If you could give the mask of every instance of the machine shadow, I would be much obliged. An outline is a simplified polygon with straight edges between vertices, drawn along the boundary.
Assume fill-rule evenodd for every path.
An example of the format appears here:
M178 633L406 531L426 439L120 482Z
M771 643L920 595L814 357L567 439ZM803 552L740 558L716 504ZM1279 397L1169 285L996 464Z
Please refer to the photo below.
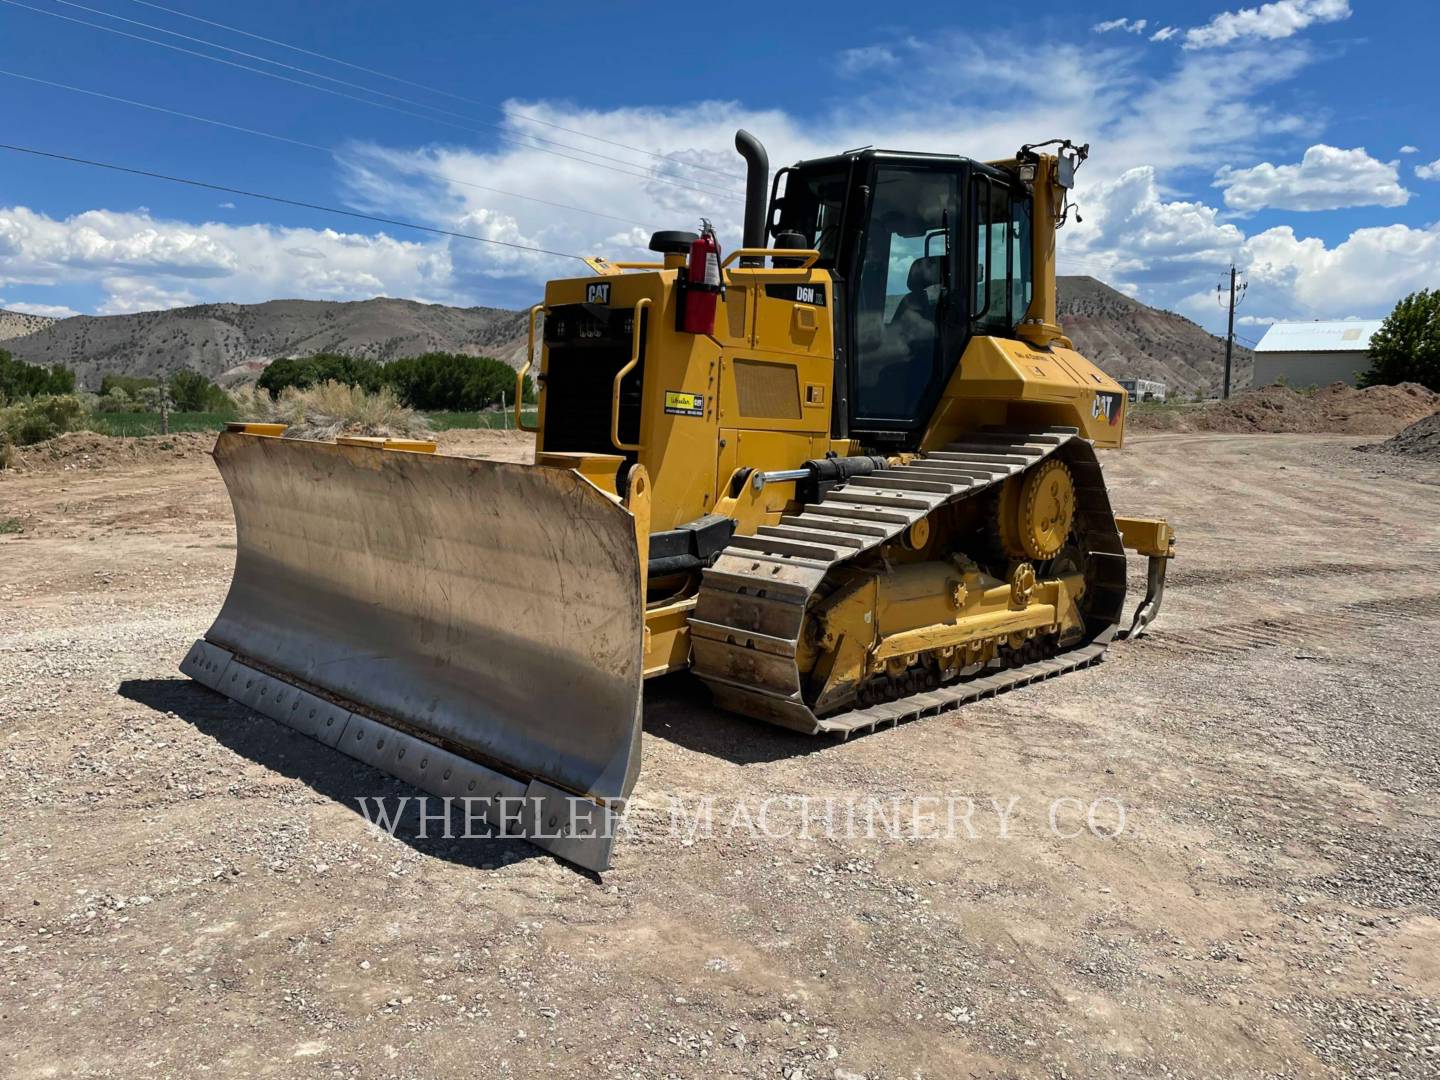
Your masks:
M679 672L648 681L644 689L643 729L646 737L658 738L696 752L720 758L737 765L758 764L817 753L835 744L836 740L829 736L806 735L728 712L716 707L703 683L686 672Z
M305 784L364 819L360 800L373 809L378 798L391 811L408 795L393 836L419 853L472 869L488 869L533 858L553 857L521 839L495 836L464 836L465 824L461 807L453 806L448 829L432 816L427 823L428 838L421 837L417 797L426 795L422 791L236 703L187 678L124 680L117 690L121 696L152 709L175 714L232 751L252 761ZM594 874L570 866L582 875L598 879ZM436 809L439 801L431 798L431 811ZM476 824L475 832L485 828L483 822Z

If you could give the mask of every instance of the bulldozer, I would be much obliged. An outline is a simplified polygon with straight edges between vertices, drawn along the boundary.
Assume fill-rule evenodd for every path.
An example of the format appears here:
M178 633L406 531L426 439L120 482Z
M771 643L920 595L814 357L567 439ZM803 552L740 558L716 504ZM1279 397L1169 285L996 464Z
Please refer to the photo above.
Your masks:
M884 728L1096 663L1116 633L1140 634L1158 612L1175 535L1167 521L1114 515L1096 451L1123 445L1127 392L1075 350L1056 320L1056 234L1074 208L1068 197L1089 148L1054 139L998 161L864 148L771 171L763 145L742 130L735 145L747 164L742 247L723 254L712 230L655 232L649 262L587 258L588 275L550 281L529 316L529 356L516 378L515 423L536 433L533 465L439 455L433 442L361 437L318 442L286 437L282 425L236 423L221 433L213 453L235 509L238 545L233 581L215 624L187 653L180 670L231 699L435 795L461 800L496 833L520 836L588 871L608 869L624 807L639 775L644 681L688 669L723 709L803 733L841 738ZM1126 628L1127 552L1148 559L1147 591ZM538 404L530 425L520 392L533 368Z

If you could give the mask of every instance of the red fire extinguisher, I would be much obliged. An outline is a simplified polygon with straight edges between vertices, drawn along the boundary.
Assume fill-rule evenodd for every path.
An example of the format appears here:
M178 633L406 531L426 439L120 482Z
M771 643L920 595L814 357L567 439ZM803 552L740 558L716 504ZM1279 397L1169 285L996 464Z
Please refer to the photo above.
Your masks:
M720 266L720 249L712 225L708 220L702 219L701 233L691 244L688 258L681 324L682 331L697 334L712 334L715 327L717 301L723 290Z

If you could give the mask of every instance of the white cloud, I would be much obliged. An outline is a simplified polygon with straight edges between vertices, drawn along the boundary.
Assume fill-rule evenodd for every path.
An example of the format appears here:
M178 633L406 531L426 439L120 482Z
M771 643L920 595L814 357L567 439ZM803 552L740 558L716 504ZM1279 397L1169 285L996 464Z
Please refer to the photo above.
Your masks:
M1424 228L1395 225L1360 229L1332 248L1317 238L1298 238L1289 226L1273 228L1248 239L1242 252L1252 283L1269 287L1272 293L1288 297L1294 310L1310 315L1327 314L1333 317L1387 313L1397 300L1411 291L1432 285L1440 276L1440 222Z
M1101 34L1117 31L1138 34L1142 32L1149 23L1145 18L1132 21L1125 18L1117 18L1095 24L1092 28L1093 32Z
M891 47L883 45L871 45L843 50L839 56L838 67L842 74L853 76L871 71L894 67L897 62L897 56Z
M1163 42L1171 39L1180 33L1180 28L1166 25L1151 35L1150 40L1154 42Z
M1244 235L1236 225L1219 221L1217 210L1198 202L1164 199L1154 167L1138 166L1113 179L1085 189L1084 223L1062 233L1061 264L1083 267L1114 286L1133 293L1143 285L1163 287L1192 278L1199 267L1207 277L1211 267L1227 264L1243 245Z
M908 78L873 77L849 85L840 105L802 117L721 100L668 108L587 109L546 101L506 103L508 135L542 132L521 114L666 156L664 161L547 128L543 135L633 162L610 172L509 141L490 151L452 145L347 145L336 160L340 192L320 200L490 239L621 259L643 258L651 229L693 228L702 215L714 220L727 251L738 244L742 163L732 148L735 128L743 125L765 140L774 167L868 143L896 149L964 153L981 159L1007 157L1022 143L1060 133L1095 146L1076 193L1081 212L1061 234L1061 269L1094 275L1148 303L1178 308L1200 295L1210 308L1195 315L1214 324L1214 277L1233 258L1246 265L1251 240L1217 208L1168 186L1187 175L1211 176L1226 161L1257 161L1277 136L1316 138L1313 120L1285 110L1271 88L1301 71L1311 53L1294 41L1172 53L1173 62L1160 75L1142 66L1143 46L1131 37L1046 47L1047 80L1032 79L1033 42L1002 38L979 42L957 32L922 43L902 37L867 47L854 62L903 68ZM548 277L584 272L575 261L456 239L174 221L146 213L103 210L57 220L17 207L0 211L0 291L9 285L81 287L101 293L100 311L122 311L217 300L251 301L286 296L350 299L382 294L453 303L519 307L532 302ZM1251 290L1253 309L1283 317L1370 312L1349 294L1311 287L1356 264L1362 248L1267 234L1253 257L1265 256L1267 270Z
M226 201L218 204L219 208L232 210L236 208L236 204L234 202Z
M1216 15L1209 23L1186 31L1183 44L1186 49L1204 49L1224 46L1243 39L1272 40L1287 38L1314 24L1338 21L1349 17L1351 13L1348 0L1276 0L1254 8L1246 8Z
M21 301L11 302L0 299L0 309L11 312L63 319L80 314L67 306L30 303Z
M1440 159L1425 165L1417 165L1414 170L1417 177L1424 180L1436 181L1440 179Z
M1399 148L1399 153L1404 155L1419 153L1419 148L1413 145L1407 144Z
M1280 320L1274 316L1264 315L1237 315L1236 320L1237 324L1247 326L1269 326Z
M1216 175L1214 186L1223 188L1226 207L1242 212L1270 209L1312 211L1371 205L1392 207L1404 205L1412 195L1400 183L1397 162L1381 162L1371 157L1363 148L1344 149L1318 144L1308 148L1299 164L1275 165L1265 162L1246 169L1222 168Z
M383 235L365 236L327 230L183 223L137 213L95 210L59 220L23 207L0 208L0 285L96 285L106 295L96 310L104 314L219 300L256 301L292 295L351 300L381 294L415 296L448 289L451 277L449 251L444 243L412 243ZM296 259L292 253L299 248L314 249L320 259Z

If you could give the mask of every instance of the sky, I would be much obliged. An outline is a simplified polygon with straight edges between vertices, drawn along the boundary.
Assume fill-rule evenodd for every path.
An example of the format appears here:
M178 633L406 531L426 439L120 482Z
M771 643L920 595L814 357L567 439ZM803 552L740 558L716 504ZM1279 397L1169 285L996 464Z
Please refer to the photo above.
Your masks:
M0 142L417 224L484 240L442 235L0 149L0 307L48 315L113 314L202 303L296 297L343 300L385 295L445 304L520 307L535 303L547 278L589 273L572 255L643 258L650 231L714 221L726 246L738 244L743 170L732 136L741 125L765 141L774 166L865 145L1001 159L1023 144L1062 136L1092 145L1074 195L1081 215L1060 233L1060 272L1092 275L1139 299L1224 330L1215 287L1233 260L1249 280L1237 331L1253 341L1272 320L1383 316L1408 291L1440 285L1439 6L1430 0L1279 0L1254 6L1179 2L997 5L835 3L814 7L612 4L249 0L0 0Z

